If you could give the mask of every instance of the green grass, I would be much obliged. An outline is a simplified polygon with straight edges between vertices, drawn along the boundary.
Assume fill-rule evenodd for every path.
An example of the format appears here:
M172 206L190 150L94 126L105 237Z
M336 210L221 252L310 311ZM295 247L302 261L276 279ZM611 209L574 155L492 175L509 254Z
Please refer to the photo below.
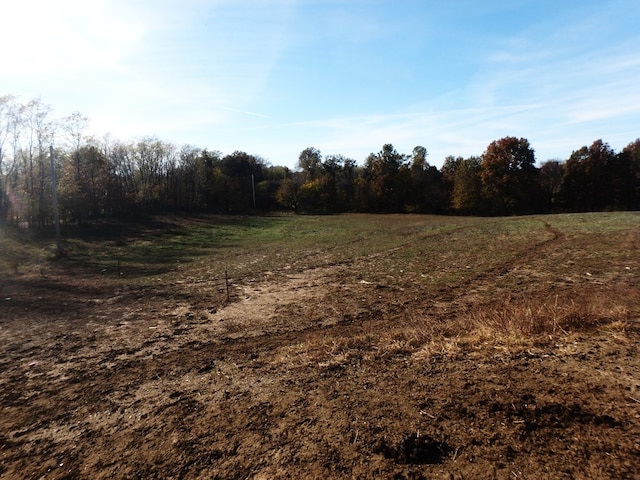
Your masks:
M351 215L317 216L278 215L258 217L203 216L199 217L165 217L139 223L113 223L63 229L68 258L57 262L87 276L114 272L118 263L128 278L145 283L145 279L186 270L197 276L200 271L227 270L235 277L258 276L267 271L294 270L344 263L357 263L355 274L364 280L403 288L420 287L440 288L506 265L552 239L554 235L549 226L576 242L577 257L592 269L603 259L620 262L629 257L630 252L618 246L619 236L637 230L640 216L634 213L602 213L502 218L481 218L408 215ZM50 236L30 236L13 232L0 237L0 268L5 271L34 268L52 261L53 243Z
M107 281L110 288L132 287L161 296L180 295L193 301L221 306L226 300L223 280L227 271L234 286L264 281L274 286L312 268L335 267L322 273L323 289L312 305L297 305L292 315L316 315L315 310L348 313L353 319L363 312L373 315L391 315L381 332L352 332L351 338L383 353L389 349L411 350L425 344L434 349L489 340L517 344L532 337L547 338L576 329L611 324L625 330L628 320L640 311L640 215L631 212L492 218L350 214L333 216L277 215L256 217L228 216L164 217L137 223L112 223L62 229L68 257L55 261L53 235L34 235L27 232L5 232L0 238L0 275L4 277L36 275L56 272L58 282L85 277L87 285ZM335 338L328 339L319 333L316 342L322 358L333 355Z

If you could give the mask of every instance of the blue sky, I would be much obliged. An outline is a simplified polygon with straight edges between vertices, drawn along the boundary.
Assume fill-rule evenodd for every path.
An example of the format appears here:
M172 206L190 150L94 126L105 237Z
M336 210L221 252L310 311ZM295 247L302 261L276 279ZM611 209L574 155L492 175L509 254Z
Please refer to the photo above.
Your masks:
M368 154L391 142L401 153L410 153L416 144L427 147L430 163L439 167L447 155L480 155L491 141L507 136L528 137L539 162L553 158L566 159L572 151L601 137L617 151L640 136L640 7L638 0L484 0L207 0L22 0L1 5L0 44L4 45L0 70L0 94L16 94L23 102L40 97L60 118L78 110L90 118L89 134L109 133L123 141L144 136L230 153L237 149L261 156L273 164L294 167L301 150L314 145L325 155L341 154L362 163Z

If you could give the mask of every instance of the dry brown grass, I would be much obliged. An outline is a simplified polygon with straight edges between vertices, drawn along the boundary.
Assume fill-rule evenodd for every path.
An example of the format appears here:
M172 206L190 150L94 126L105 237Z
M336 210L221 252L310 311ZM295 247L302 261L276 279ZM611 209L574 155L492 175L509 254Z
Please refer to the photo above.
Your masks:
M631 289L625 292L601 292L579 298L565 297L558 295L551 299L535 298L511 298L501 303L477 306L453 318L444 318L410 315L403 321L389 322L389 326L374 332L366 331L345 337L329 337L320 333L311 335L299 343L280 352L279 363L287 363L293 367L315 365L322 369L332 369L345 367L363 360L382 360L396 357L411 357L417 360L426 359L435 355L451 357L468 354L488 348L497 348L510 352L567 342L575 335L596 330L606 331L615 336L623 336L637 308L635 294Z
M549 345L577 334L598 329L608 331L615 335L623 334L637 309L633 292L610 292L597 293L579 298L556 296L552 299L534 298L507 299L504 303L487 306L478 306L453 321L448 327L448 332L439 339L431 336L421 350L423 356L427 352L443 352L458 353L486 346L506 348L510 350L517 350L534 346Z

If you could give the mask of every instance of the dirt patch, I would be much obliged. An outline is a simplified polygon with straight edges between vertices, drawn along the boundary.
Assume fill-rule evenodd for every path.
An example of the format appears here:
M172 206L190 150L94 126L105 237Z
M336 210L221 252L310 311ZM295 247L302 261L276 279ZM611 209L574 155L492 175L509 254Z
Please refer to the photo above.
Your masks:
M596 264L587 246L549 229L549 240L525 256L473 274L445 288L430 290L414 285L397 271L382 279L364 276L369 264L398 256L399 248L330 265L264 272L254 278L232 279L232 302L227 305L221 284L182 276L162 277L154 287L127 285L117 279L71 277L57 265L45 273L20 273L4 281L0 310L0 478L408 478L636 478L640 473L639 261L637 251ZM595 316L586 326L559 322L560 330L517 340L507 326L484 336L472 319L489 319L509 297L512 306L526 293L522 310L512 309L509 318L536 305L580 303ZM588 300L600 297L609 299L606 309L589 310Z

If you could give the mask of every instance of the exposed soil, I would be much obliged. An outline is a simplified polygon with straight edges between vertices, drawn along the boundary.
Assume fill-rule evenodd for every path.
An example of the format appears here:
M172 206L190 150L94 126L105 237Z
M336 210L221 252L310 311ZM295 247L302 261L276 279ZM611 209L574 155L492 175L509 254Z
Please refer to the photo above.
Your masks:
M640 478L640 321L636 307L640 302L640 261L636 236L628 238L630 253L618 279L609 271L558 274L547 267L567 260L581 248L550 228L549 241L520 256L520 260L476 275L459 284L424 295L370 282L355 273L374 257L310 268L290 266L252 278L232 279L231 303L219 281L193 280L181 272L149 289L102 276L69 275L63 260L39 272L15 272L2 283L0 313L0 478L185 478L390 478L443 479ZM585 299L594 296L625 299L625 318L596 318L588 327L515 343L464 340L442 334L439 341L407 338L404 326L444 325L474 308L498 309L482 292L503 290L510 298L521 293L553 303L559 298Z

